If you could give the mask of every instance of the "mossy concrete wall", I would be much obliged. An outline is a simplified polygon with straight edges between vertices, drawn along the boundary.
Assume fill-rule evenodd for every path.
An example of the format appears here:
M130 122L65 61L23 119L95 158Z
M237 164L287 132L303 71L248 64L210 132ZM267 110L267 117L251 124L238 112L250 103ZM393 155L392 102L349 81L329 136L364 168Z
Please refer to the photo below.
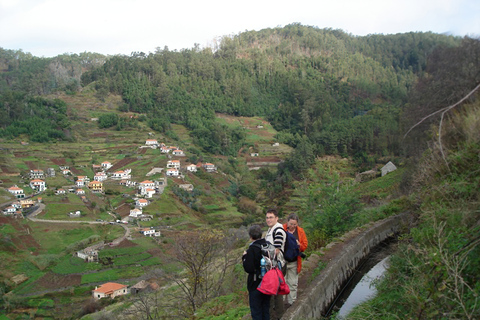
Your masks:
M281 320L318 319L323 315L339 293L343 284L352 274L354 270L362 259L368 255L372 249L380 243L396 233L408 223L408 213L404 213L377 222L359 233L359 234L342 246L342 251L329 261L326 267L309 285L298 297L296 302L287 310ZM305 261L304 266L308 268L315 268L318 264L318 259L313 259L314 265L309 261L311 257ZM332 244L331 248L336 244Z

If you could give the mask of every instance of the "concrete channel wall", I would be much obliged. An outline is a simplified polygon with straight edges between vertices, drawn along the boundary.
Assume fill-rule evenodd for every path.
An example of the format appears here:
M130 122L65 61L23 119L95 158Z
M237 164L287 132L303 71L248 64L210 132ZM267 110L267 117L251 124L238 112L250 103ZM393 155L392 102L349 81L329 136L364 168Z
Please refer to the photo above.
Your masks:
M408 223L408 213L403 213L377 222L373 225L359 234L343 248L342 252L337 255L329 262L324 270L315 278L298 298L296 302L285 313L281 320L318 319L325 313L340 291L344 282L350 277L360 261L370 253L371 249L397 232Z

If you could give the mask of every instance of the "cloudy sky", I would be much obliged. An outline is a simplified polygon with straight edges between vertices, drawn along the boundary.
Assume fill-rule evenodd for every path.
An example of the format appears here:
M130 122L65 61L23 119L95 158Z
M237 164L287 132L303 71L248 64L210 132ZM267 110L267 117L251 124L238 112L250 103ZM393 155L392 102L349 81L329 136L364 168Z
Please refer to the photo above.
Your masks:
M134 51L148 53L167 46L170 50L192 48L196 42L202 47L212 45L215 39L249 30L258 30L296 23L323 28L341 29L353 35L388 34L415 31L446 33L461 36L480 37L480 2L476 0L302 0L246 0L238 1L216 0L88 0L0 0L0 47L5 49L20 50L38 56L50 57L65 53L95 52L109 55L120 54L130 55Z

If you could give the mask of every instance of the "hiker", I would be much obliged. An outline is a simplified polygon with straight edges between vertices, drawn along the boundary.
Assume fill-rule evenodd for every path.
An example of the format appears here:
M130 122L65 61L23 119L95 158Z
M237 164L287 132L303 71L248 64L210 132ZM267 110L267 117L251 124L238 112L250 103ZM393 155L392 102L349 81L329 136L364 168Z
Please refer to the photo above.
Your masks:
M288 216L287 221L283 226L286 231L294 235L297 240L297 244L299 245L300 255L297 257L297 261L287 262L286 272L285 277L287 283L290 289L290 293L287 297L287 302L289 306L295 302L297 298L298 276L301 270L302 262L302 257L306 257L303 253L306 249L308 245L308 241L304 229L299 226L299 220L298 216L294 212Z
M249 294L249 302L251 314L253 320L270 320L270 315L269 311L270 305L270 296L258 291L257 288L261 281L260 274L260 262L262 255L261 245L266 244L266 240L261 238L262 236L262 231L260 225L254 225L249 228L248 232L251 240L252 241L248 249L244 253L242 258L244 270L248 273L247 286Z
M271 243L275 246L276 250L277 260L280 262L283 275L285 275L285 271L286 263L283 257L283 253L285 245L286 235L285 231L281 223L278 222L278 212L274 209L269 209L266 213L266 223L269 228L266 233L265 240ZM282 317L284 310L283 300L283 296L279 295L273 295L272 300L270 311L271 319L279 319Z

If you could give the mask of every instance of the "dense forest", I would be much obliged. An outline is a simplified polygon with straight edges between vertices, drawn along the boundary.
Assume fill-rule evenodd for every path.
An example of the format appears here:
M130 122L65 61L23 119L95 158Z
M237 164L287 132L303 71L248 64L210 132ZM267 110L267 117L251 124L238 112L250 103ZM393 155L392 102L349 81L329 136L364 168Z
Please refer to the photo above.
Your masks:
M120 110L146 114L152 129L165 133L172 122L187 126L196 143L207 152L234 156L244 143L244 136L240 130L231 130L214 122L215 112L246 116L265 116L279 132L277 139L294 147L302 145L304 163L295 163L290 169L308 166L314 156L328 154L353 155L363 164L369 155L398 155L401 151L399 140L400 115L407 100L408 92L427 68L427 57L439 47L457 47L463 40L459 38L431 33L413 33L389 35L352 36L340 30L322 29L294 24L285 27L246 32L223 38L213 48L196 47L172 52L166 47L149 54L136 52L128 56L116 56L106 57L91 53L64 55L53 58L37 58L19 51L0 50L0 109L4 117L0 132L0 136L13 137L21 131L6 128L18 125L27 114L21 110L26 103L11 104L8 91L30 95L38 95L63 90L72 94L86 86L93 86L99 99L111 93L122 95L124 103ZM63 123L52 128L63 131L68 124ZM62 135L49 134L49 139L63 139Z

